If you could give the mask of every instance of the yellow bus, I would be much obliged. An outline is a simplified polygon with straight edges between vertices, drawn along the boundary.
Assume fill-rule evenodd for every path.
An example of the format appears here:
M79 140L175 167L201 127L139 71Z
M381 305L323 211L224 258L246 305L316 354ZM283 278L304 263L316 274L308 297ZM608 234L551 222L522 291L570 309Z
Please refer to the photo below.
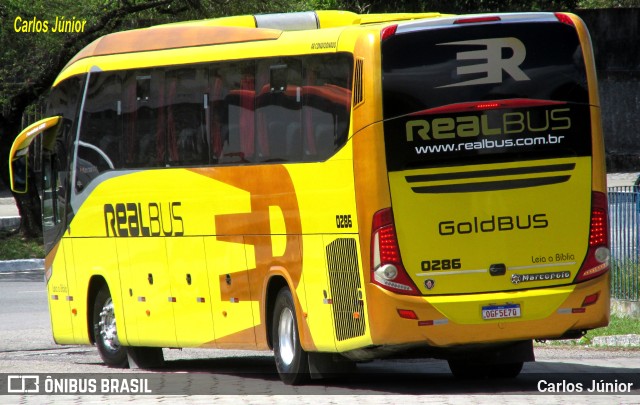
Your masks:
M581 19L565 12L454 16L435 13L360 15L337 10L234 17L166 25L106 35L85 48L69 62L52 86L47 117L17 136L11 152L13 190L24 191L28 144L42 133L42 185L45 270L53 336L58 344L95 344L107 366L152 366L162 363L162 348L197 347L273 350L278 371L284 382L292 385L371 359L401 356L445 358L455 376L516 377L525 361L534 361L533 340L574 338L609 322L609 261L605 165L596 76L589 35Z

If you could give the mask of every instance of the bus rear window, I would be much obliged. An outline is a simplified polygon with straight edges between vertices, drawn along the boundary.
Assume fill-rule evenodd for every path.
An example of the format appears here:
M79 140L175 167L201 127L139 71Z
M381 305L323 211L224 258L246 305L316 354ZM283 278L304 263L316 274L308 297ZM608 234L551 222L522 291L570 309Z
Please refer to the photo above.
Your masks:
M452 164L468 164L539 158L589 155L591 150L587 79L580 42L574 28L560 23L537 22L533 23L503 23L432 29L396 34L383 41L382 46L384 128L389 170Z

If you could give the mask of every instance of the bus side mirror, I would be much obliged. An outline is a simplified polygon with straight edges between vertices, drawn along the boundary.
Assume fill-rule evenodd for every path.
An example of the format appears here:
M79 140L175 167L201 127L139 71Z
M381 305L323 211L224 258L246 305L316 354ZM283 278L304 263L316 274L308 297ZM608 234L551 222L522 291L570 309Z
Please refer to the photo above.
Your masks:
M24 154L13 159L11 165L11 188L13 192L18 193L27 193L27 182L28 174L27 176L28 163L27 154Z
M17 135L12 144L9 159L11 163L9 167L10 185L13 192L18 193L26 193L28 186L28 154L29 146L36 137L44 131L57 125L61 117L59 115L42 119L30 125Z

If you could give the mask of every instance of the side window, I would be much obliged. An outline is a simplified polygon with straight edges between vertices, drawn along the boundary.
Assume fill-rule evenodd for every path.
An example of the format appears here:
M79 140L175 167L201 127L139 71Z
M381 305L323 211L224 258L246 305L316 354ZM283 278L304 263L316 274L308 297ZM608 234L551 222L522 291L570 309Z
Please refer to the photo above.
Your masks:
M164 79L164 111L162 111L162 118L166 126L165 137L167 148L167 164L173 166L205 165L209 163L209 150L208 139L206 135L205 108L205 94L207 82L207 71L204 67L173 68L167 70Z
M277 162L321 161L327 159L345 144L348 133L351 96L352 57L346 54L267 58L263 59L112 72L91 73L84 106L76 164L76 191L80 192L102 172L115 169Z
M122 166L121 157L123 153L123 148L121 124L121 82L120 77L117 73L109 72L98 72L90 75L86 98L82 115L82 121L77 151L75 185L77 192L81 192L96 177L102 172Z
M157 139L162 136L158 132L158 126L161 92L157 85L161 82L161 74L156 70L136 70L134 71L127 71L124 75L122 83L122 122L124 151L123 155L124 163L123 167L131 168L146 167L164 167L164 149Z
M302 141L301 122L302 100L302 63L300 58L272 58L259 61L257 66L256 89L256 122L257 162L275 162L300 161L302 157Z
M353 64L351 56L346 54L308 56L304 61L305 72L304 76L302 118L304 153L304 160L318 161L327 159L336 152L345 144L348 134L350 117L352 68Z
M213 105L212 114L216 114L212 119L211 137L219 134L221 141L215 141L212 145L220 144L221 148L218 162L222 164L232 164L253 162L255 154L255 64L251 61L245 62L226 63L214 66L212 70L210 88L222 87L220 99L215 97L215 90L211 92ZM224 99L221 98L224 92Z

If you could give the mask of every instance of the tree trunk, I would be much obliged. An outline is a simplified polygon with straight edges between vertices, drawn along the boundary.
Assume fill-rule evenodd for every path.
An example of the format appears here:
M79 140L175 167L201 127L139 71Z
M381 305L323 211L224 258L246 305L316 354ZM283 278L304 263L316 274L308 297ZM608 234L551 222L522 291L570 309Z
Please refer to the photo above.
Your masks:
M23 194L13 193L21 219L21 224L20 231L23 236L27 238L38 238L42 236L42 218L41 203L33 174L30 173L28 192Z

